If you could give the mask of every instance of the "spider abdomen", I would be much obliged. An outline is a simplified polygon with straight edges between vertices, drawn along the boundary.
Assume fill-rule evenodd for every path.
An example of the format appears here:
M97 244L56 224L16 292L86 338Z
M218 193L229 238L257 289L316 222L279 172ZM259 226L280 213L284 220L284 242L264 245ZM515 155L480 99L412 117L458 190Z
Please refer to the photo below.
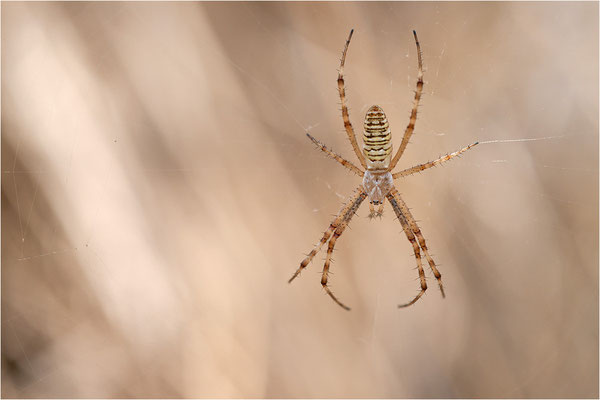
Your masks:
M390 163L392 150L391 133L386 115L381 107L375 105L370 107L365 116L363 136L363 153L367 162L367 166L369 170L387 169Z

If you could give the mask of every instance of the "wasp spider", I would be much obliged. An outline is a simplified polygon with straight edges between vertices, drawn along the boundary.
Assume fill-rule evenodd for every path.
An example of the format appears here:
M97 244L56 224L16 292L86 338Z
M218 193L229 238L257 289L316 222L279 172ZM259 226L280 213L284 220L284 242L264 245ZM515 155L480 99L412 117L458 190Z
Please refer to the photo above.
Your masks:
M349 310L332 292L328 286L328 276L332 254L336 242L364 200L369 197L370 217L381 217L385 198L389 201L405 233L413 248L420 280L420 292L409 302L398 307L406 307L415 303L426 291L427 285L422 262L422 252L438 283L442 296L445 296L440 274L433 259L430 255L424 238L411 212L394 185L394 179L405 177L435 166L456 157L478 144L477 142L441 158L394 173L392 172L405 150L414 130L419 102L421 98L424 84L423 79L422 56L417 34L413 31L417 49L418 65L417 83L412 111L399 148L392 158L391 131L385 114L382 108L376 105L369 108L365 116L363 136L363 148L361 153L350 119L346 103L345 86L343 72L347 51L353 33L351 29L343 51L337 82L345 131L362 168L334 153L319 141L307 133L310 140L329 156L362 178L362 184L357 188L356 193L342 209L326 231L318 244L301 263L289 281L291 283L312 260L324 244L329 241L321 282L322 286L330 297L344 309Z

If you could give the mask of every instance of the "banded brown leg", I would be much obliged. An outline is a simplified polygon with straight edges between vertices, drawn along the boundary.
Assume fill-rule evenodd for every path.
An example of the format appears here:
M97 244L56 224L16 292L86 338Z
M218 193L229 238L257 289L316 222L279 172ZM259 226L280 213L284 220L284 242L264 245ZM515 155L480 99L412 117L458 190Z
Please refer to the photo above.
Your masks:
M459 150L455 152L451 153L432 161L409 168L393 174L393 179L398 179L396 178L408 176L413 174L435 166L461 155L461 154L477 145L480 142L476 142Z
M363 200L366 195L360 186L356 194L342 209L324 233L320 241L301 263L300 266L289 280L288 283L292 282L312 260L331 236L332 234L344 220L349 212L355 208L358 200L358 206Z
M419 245L418 244L406 218L399 205L395 196L391 192L387 197L387 198L400 222L407 237L413 248L419 274L421 290L414 299L407 303L399 306L401 308L410 306L420 299L427 289L427 285L422 263Z
M337 80L339 96L340 96L341 104L342 116L346 133L355 153L357 156L363 168L366 169L367 167L364 155L360 149L357 142L356 136L350 121L348 109L346 103L346 97L344 75L344 68L347 51L353 34L353 29L352 29L347 40L343 51Z
M348 210L343 221L336 229L329 241L326 259L322 274L321 284L327 293L338 305L347 310L351 309L343 304L333 293L328 286L328 277L332 254L337 240L344 231L351 219L355 214L362 202L367 196L363 191L353 204L353 207Z
M412 135L413 134L416 122L419 103L421 98L424 85L423 76L422 54L419 41L416 33L413 29L413 34L416 42L418 61L418 69L417 82L414 100L409 122L405 130L403 138L399 148L398 149L390 164L390 171L393 170L404 152Z
M441 278L441 273L439 272L433 259L430 255L424 238L417 224L408 207L401 197L397 190L393 189L390 195L395 199L411 230L417 238L419 245L423 251L430 267L438 283L442 296L445 297L445 294Z
M306 134L313 143L319 147L319 149L348 169L361 177L364 175L364 172L361 170L351 162L346 160L342 157L332 151L323 144L308 133Z

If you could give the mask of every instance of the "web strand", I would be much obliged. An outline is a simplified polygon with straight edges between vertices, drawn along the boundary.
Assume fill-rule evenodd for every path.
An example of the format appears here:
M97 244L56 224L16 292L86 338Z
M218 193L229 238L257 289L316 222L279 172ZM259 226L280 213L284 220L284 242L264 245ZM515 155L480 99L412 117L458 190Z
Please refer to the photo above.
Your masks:
M497 140L483 141L479 141L479 144L496 143L520 142L537 141L543 140L558 139L563 138L566 136L562 135L564 136L554 136L538 138L533 138L513 139Z

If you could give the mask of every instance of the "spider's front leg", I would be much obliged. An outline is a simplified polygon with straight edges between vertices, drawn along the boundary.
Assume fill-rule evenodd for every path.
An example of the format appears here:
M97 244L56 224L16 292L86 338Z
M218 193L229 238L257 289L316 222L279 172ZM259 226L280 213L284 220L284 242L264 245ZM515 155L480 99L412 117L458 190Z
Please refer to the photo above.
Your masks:
M404 215L409 227L416 237L421 248L427 260L431 270L438 282L442 297L445 297L444 289L441 278L441 273L439 272L433 259L430 255L424 238L419 227L418 226L408 207L397 191L398 190L393 190L391 193L395 198L400 209Z
M427 284L423 268L420 249L407 221L398 204L396 197L391 192L386 196L399 220L406 235L413 248L419 274L421 290L413 300L405 304L399 306L400 308L409 306L413 304L424 294L427 289Z
M444 289L441 279L441 275L428 251L425 240L408 207L399 194L394 187L386 197L392 206L403 228L408 239L411 243L415 251L415 256L417 261L421 283L421 292L410 302L399 307L405 307L413 304L423 295L427 288L424 274L421 263L421 256L416 254L419 247L423 252L436 279L437 279L442 296L445 297Z
M366 196L366 195L360 186L356 194L342 209L324 233L320 241L301 263L299 267L287 283L291 283L308 265L319 251L324 244L328 241L334 231L336 231L341 224L349 222L350 219L354 214Z
M339 305L346 310L350 310L350 308L345 305L340 301L337 298L328 287L328 275L331 262L331 258L337 238L341 235L356 212L367 195L360 187L359 190L359 194L355 201L352 203L352 207L347 211L340 225L336 229L329 241L326 259L322 274L321 284L330 297Z

